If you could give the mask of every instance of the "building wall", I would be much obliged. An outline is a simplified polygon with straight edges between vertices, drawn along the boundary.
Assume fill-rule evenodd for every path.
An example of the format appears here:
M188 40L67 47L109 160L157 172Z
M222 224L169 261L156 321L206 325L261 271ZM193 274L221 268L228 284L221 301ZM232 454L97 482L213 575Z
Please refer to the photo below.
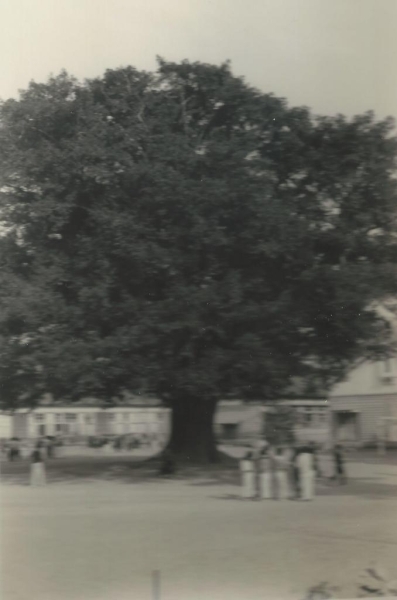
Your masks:
M13 436L12 435L12 418L10 415L4 414L0 414L0 439L8 439Z
M161 407L114 407L106 410L95 407L62 407L44 406L31 411L21 410L16 412L12 417L12 435L24 438L35 438L45 435L67 435L90 436L101 435L146 434L160 436L164 439L168 438L170 427L169 423L170 419L169 409Z
M258 437L263 431L264 416L262 404L245 404L234 402L228 402L219 402L214 420L214 427L215 435L219 438L250 437Z
M329 398L331 417L331 435L334 440L340 439L343 435L339 419L343 418L342 411L350 412L351 419L355 421L351 426L351 435L356 434L356 441L360 444L375 443L380 433L379 425L381 417L397 417L397 358L393 357L387 360L376 362L365 361L360 364L349 373L344 380L338 384L330 391ZM388 439L397 441L397 428L395 424L389 423L386 432Z
M387 361L371 362L367 361L362 363L350 371L345 380L336 385L331 391L329 397L365 396L372 395L397 394L397 358L392 358Z
M379 432L379 420L383 417L397 417L397 394L369 394L365 395L355 395L335 397L330 397L329 400L331 416L331 429L333 437L337 439L337 434L335 426L335 413L341 411L350 411L357 414L358 430L358 442L363 444L375 442ZM397 437L397 432L394 431L395 427L391 424L390 438Z
M13 413L12 418L12 436L18 437L20 438L24 438L28 437L28 415L26 410L24 413L19 412Z
M220 439L243 439L256 438L262 435L267 411L271 410L271 405L264 405L260 402L251 404L235 401L219 403L215 419L215 434ZM297 413L297 423L295 429L296 438L300 441L313 441L323 443L328 442L330 435L329 408L327 400L279 400L279 404L293 407Z

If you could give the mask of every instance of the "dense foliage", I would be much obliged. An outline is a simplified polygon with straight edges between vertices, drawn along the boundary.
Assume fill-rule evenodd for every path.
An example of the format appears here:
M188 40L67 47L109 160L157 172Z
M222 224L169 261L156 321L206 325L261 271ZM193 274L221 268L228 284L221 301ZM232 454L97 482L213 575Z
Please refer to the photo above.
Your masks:
M278 398L298 380L327 386L340 377L357 357L380 353L388 341L385 326L371 307L378 299L395 291L396 239L396 141L391 120L377 122L371 112L349 120L341 116L314 118L306 108L289 108L284 100L259 92L232 75L229 66L160 62L155 75L128 68L107 71L103 77L80 84L65 72L43 84L31 83L18 100L8 100L1 105L0 150L1 215L0 370L2 405L34 404L45 391L69 400L89 395L108 400L126 391L155 394L174 407L174 447L208 458L213 414L218 399L230 395L245 398Z

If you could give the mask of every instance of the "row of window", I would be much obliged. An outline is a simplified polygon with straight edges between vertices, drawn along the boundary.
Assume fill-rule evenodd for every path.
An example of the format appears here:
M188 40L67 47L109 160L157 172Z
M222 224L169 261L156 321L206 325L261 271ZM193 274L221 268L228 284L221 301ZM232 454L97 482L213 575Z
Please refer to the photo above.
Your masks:
M310 407L305 407L297 410L297 420L299 424L305 425L317 423L318 424L326 424L328 417L328 412L326 408Z
M58 422L66 421L69 422L73 422L77 421L78 415L75 413L55 413L55 420ZM116 420L116 416L119 418L117 420L130 421L130 413L108 413L104 416L110 421ZM41 422L45 421L48 413L36 413L34 416L36 421ZM84 414L84 419L86 423L92 423L95 419L95 415ZM158 416L158 420L162 420L162 416L159 412Z
M77 414L75 413L56 413L55 416L55 420L59 422L64 420L69 421L76 421L77 419ZM47 416L47 413L36 413L34 416L35 420L41 422L45 421Z

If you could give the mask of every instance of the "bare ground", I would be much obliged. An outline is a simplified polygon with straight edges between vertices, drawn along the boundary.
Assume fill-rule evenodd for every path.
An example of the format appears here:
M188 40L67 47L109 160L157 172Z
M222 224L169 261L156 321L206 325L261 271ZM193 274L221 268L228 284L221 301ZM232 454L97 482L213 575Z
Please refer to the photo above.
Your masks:
M259 600L270 596L274 598L302 598L309 587L323 580L343 587L343 597L351 596L361 571L375 561L397 577L397 465L357 462L349 465L350 483L346 486L337 486L328 482L319 486L319 495L313 503L285 501L252 502L239 500L238 478L235 469L191 473L176 480L159 480L154 471L131 468L131 460L108 458L91 461L61 459L52 467L51 484L41 490L27 487L23 466L17 476L3 474L2 499L2 546L1 563L2 597L6 600L100 600L151 599L151 572L159 568L162 579L162 600Z

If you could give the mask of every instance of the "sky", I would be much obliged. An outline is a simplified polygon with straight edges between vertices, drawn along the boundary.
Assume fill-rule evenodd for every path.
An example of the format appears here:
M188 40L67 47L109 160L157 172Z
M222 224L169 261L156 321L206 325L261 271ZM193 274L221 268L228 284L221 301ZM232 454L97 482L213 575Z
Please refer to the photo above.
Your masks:
M50 74L58 74L63 68L81 80L101 75L108 68L132 65L140 69L155 70L157 54L173 62L185 59L216 63L231 59L233 72L263 91L286 97L291 105L307 105L317 114L345 113L349 116L372 109L380 119L389 115L397 117L397 70L394 63L397 56L397 0L0 0L0 98L16 97L19 89L26 89L30 80L45 82Z

